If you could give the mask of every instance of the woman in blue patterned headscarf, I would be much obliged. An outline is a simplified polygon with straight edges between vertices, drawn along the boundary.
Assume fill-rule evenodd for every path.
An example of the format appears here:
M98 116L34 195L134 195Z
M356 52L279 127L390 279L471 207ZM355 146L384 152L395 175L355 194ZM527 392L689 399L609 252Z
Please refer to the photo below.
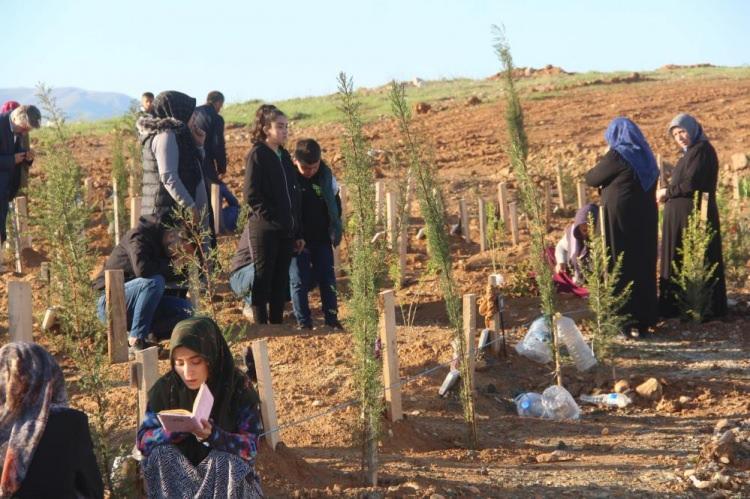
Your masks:
M655 273L656 267L658 214L655 200L656 180L659 174L655 159L650 147L639 127L628 118L619 117L612 120L604 135L610 149L597 165L585 174L586 184L600 189L604 215L605 236L612 263L622 255L622 266L616 289L619 293L632 281L632 291L621 312L630 318L622 333L629 338L634 327L641 336L657 321L657 294Z

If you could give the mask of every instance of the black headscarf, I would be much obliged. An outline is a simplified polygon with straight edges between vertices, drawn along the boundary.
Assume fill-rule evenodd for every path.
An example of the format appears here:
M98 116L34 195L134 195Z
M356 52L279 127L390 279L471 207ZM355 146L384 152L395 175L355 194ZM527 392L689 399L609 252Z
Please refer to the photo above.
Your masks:
M179 322L174 328L170 341L170 349L172 353L180 346L188 348L205 358L209 367L209 375L207 384L214 397L214 403L211 413L212 423L229 432L237 432L237 416L241 409L248 406L255 407L259 401L257 394L250 386L247 376L235 367L231 352L216 323L210 317L196 316ZM163 410L180 408L191 411L198 390L192 390L188 388L174 369L174 361L172 358L172 370L160 378L149 391L149 405L152 411L157 412ZM192 434L176 445L195 466L201 462L210 450L200 443Z
M173 118L187 124L195 109L196 105L196 99L178 91L165 91L158 94L155 98L153 103L154 109L154 113L157 118Z

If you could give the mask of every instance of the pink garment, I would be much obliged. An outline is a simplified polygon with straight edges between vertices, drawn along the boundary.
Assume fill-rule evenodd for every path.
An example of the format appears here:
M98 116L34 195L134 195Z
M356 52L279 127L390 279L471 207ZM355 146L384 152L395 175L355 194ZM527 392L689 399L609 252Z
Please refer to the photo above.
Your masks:
M15 109L20 106L20 103L11 100L4 103L0 109L0 113L6 113L11 111Z
M571 277L566 273L555 273L554 270L556 261L555 258L555 248L551 246L546 248L545 253L548 263L553 268L553 279L558 293L570 293L578 297L583 298L587 297L589 293L586 288L575 283Z

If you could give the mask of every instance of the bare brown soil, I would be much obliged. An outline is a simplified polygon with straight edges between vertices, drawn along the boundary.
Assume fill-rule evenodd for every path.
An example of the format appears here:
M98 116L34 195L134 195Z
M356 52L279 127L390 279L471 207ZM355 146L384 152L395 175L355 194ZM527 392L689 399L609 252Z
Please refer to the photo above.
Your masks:
M447 368L414 380L403 387L405 421L385 425L380 458L381 493L391 497L440 495L459 497L702 497L710 492L695 489L682 473L693 466L719 418L739 420L750 417L748 288L732 286L729 294L739 302L725 320L696 325L673 320L660 323L653 338L619 343L617 374L634 385L653 376L664 383L663 400L641 400L626 409L607 410L585 405L579 422L556 422L518 418L510 398L519 391L540 391L552 383L550 368L519 357L511 347L507 358L480 364L476 379L479 449L466 450L460 404L455 397L439 398L436 394ZM724 165L733 153L750 149L747 131L750 127L750 80L691 80L579 87L548 98L523 101L532 163L538 179L554 180L553 168L561 160L572 177L580 177L604 151L603 131L614 116L628 115L641 126L655 151L671 162L678 153L666 135L666 126L676 112L688 111L700 118ZM281 431L282 446L274 453L264 447L256 462L268 496L353 496L375 491L361 487L359 449L352 430L359 408L351 407ZM456 221L458 197L465 196L475 213L475 194L495 200L497 181L506 180L513 189L505 147L506 137L502 103L472 105L448 100L433 104L431 112L414 118L434 145L433 151L448 198L452 222ZM232 346L236 354L253 338L268 337L279 421L285 425L353 399L351 335L318 329L306 337L293 333L289 317L285 327L248 327L248 338ZM415 206L410 226L408 285L397 293L398 306L417 306L414 324L405 324L399 312L398 343L402 377L411 376L451 358L450 331L435 280L425 276L425 243L413 238L421 222ZM472 222L473 243L453 239L456 279L462 292L481 293L491 268L489 254L479 254L476 220ZM94 179L100 204L105 201L110 168L110 136L78 138L72 144L82 165ZM241 193L245 154L249 148L249 128L233 128L227 132L230 165L227 181L234 192ZM121 384L110 394L119 412L132 415L131 424L112 437L115 442L131 442L135 429L135 391L127 386L127 366L112 367ZM536 301L532 296L507 300L508 347L514 345L535 315ZM609 366L582 375L566 364L563 380L574 395L613 388ZM310 136L319 140L340 179L339 126L294 130L295 137ZM38 329L44 307L44 292L36 276L44 251L26 253L28 273L20 278L35 282L35 335L45 342ZM386 118L366 127L374 149L387 151L398 145L394 124ZM243 323L239 305L224 286L220 323ZM519 247L503 246L501 264L505 273L528 254L523 230ZM91 229L103 258L112 248L101 213ZM579 319L586 302L561 295L559 308ZM563 447L572 457L571 461L538 463L536 456ZM376 155L377 176L395 183L396 173L388 165L386 154ZM556 211L550 243L569 220L570 211ZM67 369L74 404L85 409L89 402L75 392L75 373ZM4 304L0 314L0 338L7 342L7 311ZM237 238L224 236L220 243L230 254ZM744 490L729 492L738 497L750 494L745 473ZM742 479L741 472L726 465L727 473ZM346 278L339 283L346 293Z

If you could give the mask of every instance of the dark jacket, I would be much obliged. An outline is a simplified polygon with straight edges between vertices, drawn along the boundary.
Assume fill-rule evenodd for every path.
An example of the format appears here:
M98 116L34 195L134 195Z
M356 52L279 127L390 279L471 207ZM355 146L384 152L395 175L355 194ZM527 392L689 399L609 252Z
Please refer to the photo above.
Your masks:
M48 498L73 499L78 497L95 498L103 498L103 484L94 453L86 414L70 408L52 408L50 412L46 427L37 447L23 482L14 497L41 499Z
M98 290L103 290L105 286L104 271L119 269L124 270L124 278L125 282L141 277L151 277L158 274L163 276L166 281L180 280L172 268L170 259L163 245L162 239L165 228L154 216L145 216L140 219L138 226L126 233L107 259L102 270L95 280L94 287Z
M230 274L254 262L253 257L252 248L250 242L250 228L249 224L246 224L241 235L236 251L231 261L230 268Z
M331 170L325 162L321 161L318 172L312 177L308 179L298 172L297 177L301 192L302 220L303 239L307 242L328 242L336 246L340 244L342 235L341 204L339 195L334 188L333 175Z
M21 181L22 171L30 166L32 162L25 161L17 166L15 164L15 153L24 152L28 150L27 144L22 135L17 135L12 132L10 126L10 113L4 113L0 115L0 190L4 189L8 189L8 201L14 198L18 191Z
M261 230L274 230L281 231L285 237L302 238L300 203L300 194L296 172L289 153L284 149L280 147L281 158L269 147L262 143L257 143L253 147L247 157L243 192L245 201L252 210L249 222Z
M205 154L205 158L202 165L203 169L203 174L206 184L220 182L218 175L222 175L226 173L227 165L227 158L225 145L224 128L224 121L222 116L216 112L215 108L210 104L206 104L196 108L193 115L196 125L206 133L204 145Z

